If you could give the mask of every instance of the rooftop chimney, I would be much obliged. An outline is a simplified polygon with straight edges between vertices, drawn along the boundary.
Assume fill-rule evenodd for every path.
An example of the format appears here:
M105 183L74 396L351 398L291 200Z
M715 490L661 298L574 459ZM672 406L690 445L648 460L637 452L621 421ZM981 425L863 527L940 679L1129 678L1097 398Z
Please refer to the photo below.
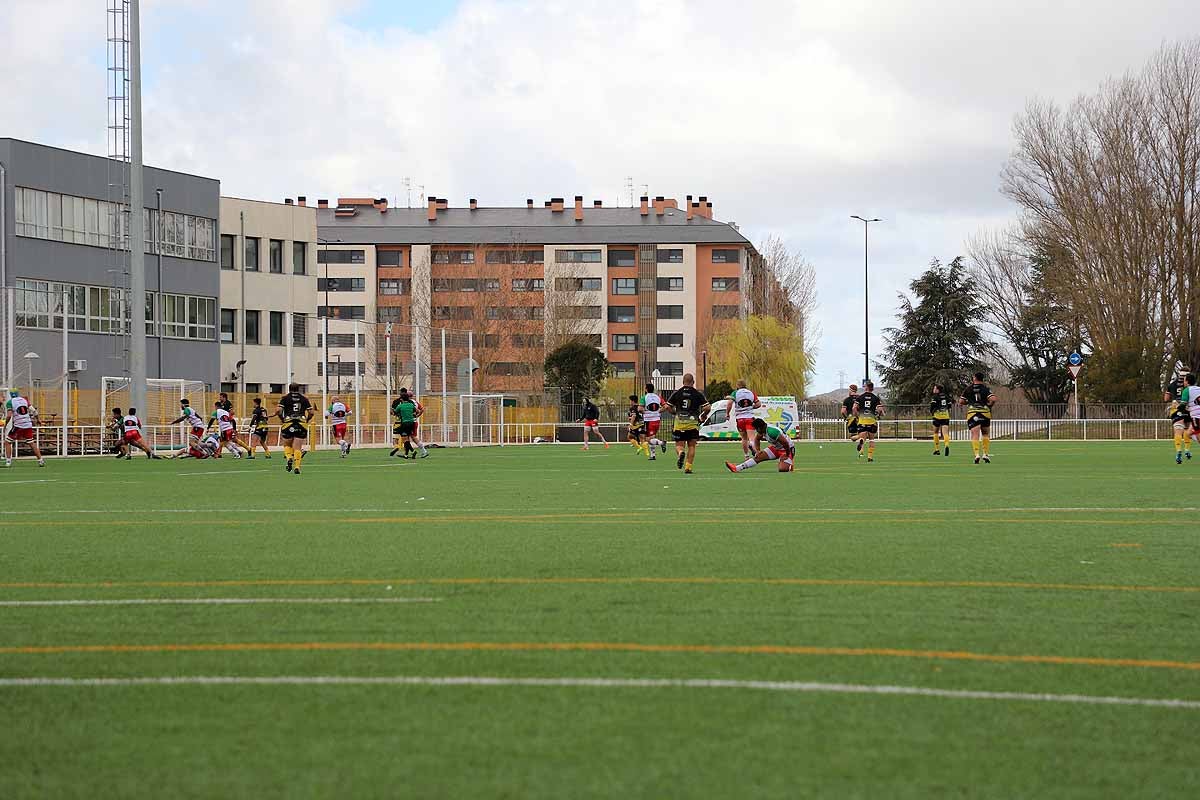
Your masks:
M285 198L284 203L284 204L289 206L293 205L293 201L292 198Z
M329 201L326 199L318 199L318 208L323 209L327 209L329 206Z
M532 198L527 198L527 209L533 209L534 205L534 202Z
M374 207L382 213L386 212L388 208L388 200L385 198L377 198L374 203Z
M448 210L448 200L445 198L437 198L436 201L438 210Z
M306 196L297 196L296 201L298 206L305 207L306 205L306 200L307 200Z
M583 196L575 196L574 200L575 202L575 207L574 218L576 222L583 222Z
M649 214L649 210L648 206L649 200L648 196L644 195L640 197L640 213L642 216L646 216Z
M693 219L694 211L694 207L692 195L686 195L686 219L689 221Z
M427 221L433 222L437 220L438 198L431 196L428 199Z
M551 207L552 212L559 213L564 211L564 199L560 197L550 199Z
M547 209L551 208L551 201L547 200L544 204L544 208L548 208Z
M599 200L594 200L593 205L594 208L602 208L602 200L597 199Z
M478 206L476 197L469 200L469 207L471 211L477 210Z
M664 214L665 206L665 198L662 196L656 196L653 203L654 211L657 216L661 216Z

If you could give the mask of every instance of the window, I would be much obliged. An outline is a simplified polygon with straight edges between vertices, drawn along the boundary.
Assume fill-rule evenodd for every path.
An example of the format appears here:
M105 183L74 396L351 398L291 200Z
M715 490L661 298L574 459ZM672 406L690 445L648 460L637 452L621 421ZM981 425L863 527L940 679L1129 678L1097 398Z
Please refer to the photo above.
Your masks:
M377 308L377 321L385 323L399 323L403 321L403 307L399 306L381 306Z
M365 264L365 250L329 250L326 248L318 249L318 264Z
M473 308L469 307L435 306L432 309L432 318L436 320L466 320L473 319Z
M711 283L712 291L716 292L723 291L738 291L739 285L739 279L735 277L713 277Z
M307 315L302 313L298 313L292 312L292 342L294 346L304 347L307 346Z
M544 252L539 249L526 249L517 251L507 250L492 250L487 252L485 258L486 263L495 264L539 264L544 262Z
M245 240L245 269L248 271L260 271L259 261L260 245L261 239L254 237L247 237Z
M245 383L245 392L252 394L257 394L261 392L261 383Z
M186 338L187 330L186 324L187 314L187 297L180 295L168 295L164 294L161 299L160 306L160 317L163 335L176 338Z
M221 253L220 269L231 270L235 269L234 258L235 237L231 235L221 235L220 239Z
M475 292L478 288L478 280L474 278L434 278L432 282L432 291L437 292Z
M614 278L612 281L612 295L637 295L637 278Z
M582 250L570 249L561 249L555 251L555 261L558 263L601 263L601 251L598 249L586 249Z
M712 252L712 263L739 263L740 250L736 249L714 249Z
M618 250L610 249L608 252L608 267L632 267L636 266L635 250Z
M545 337L541 334L513 334L511 338L513 347L524 348L542 348L545 344Z
M657 305L657 317L660 319L672 319L683 320L683 305Z
M734 319L739 317L739 307L736 305L712 305L712 319Z
M521 362L491 362L485 366L485 373L490 375L505 376L527 376L532 374L532 365Z
M318 292L361 292L365 291L365 278L345 278L332 277L330 278L318 278Z
M558 291L598 291L602 289L601 278L580 278L560 277L555 279L555 289Z
M273 274L283 274L283 241L272 239L269 242L269 271Z
M216 299L191 296L187 296L187 338L191 339L211 341L215 338L216 330Z
M379 250L377 253L377 266L398 267L403 266L403 252L399 250Z
M598 349L603 346L603 334L596 333L594 334L583 334L581 338L586 343Z
M683 249L657 249L657 263L683 263Z
M499 334L494 334L484 333L482 339L482 347L493 348L499 347L500 343L500 338Z
M638 336L635 334L614 334L612 337L612 351L636 351L638 347Z
M329 361L322 370L322 362L317 361L318 375L322 377L326 374L332 376L351 377L357 374L361 375L365 374L365 362L341 361Z
M680 376L684 374L684 369L683 362L675 361L658 362L656 366L660 373L667 376Z
M485 312L486 318L490 320L508 319L523 320L535 319L539 320L544 318L544 308L540 306L519 306L515 307L488 307Z
M323 318L327 317L337 319L360 320L365 318L365 306L360 306L343 305L341 306L318 306L318 317Z
M484 278L480 280L480 291L487 292L495 292L500 290L500 282L498 278Z
M614 377L633 377L635 374L635 362L610 362Z
M608 308L608 321L615 323L631 323L635 322L635 306L610 306Z
M563 306L560 310L560 316L564 319L602 319L602 307L598 305L589 305L585 306Z
M248 310L244 312L245 318L245 327L244 340L246 344L259 344L260 316L261 312L257 310Z
M411 289L411 280L407 279L380 279L378 282L378 294L383 295L402 295L410 293Z
M657 347L678 348L683 348L683 334L679 333L657 333Z
M330 333L327 338L328 346L332 348L354 348L356 338L354 333ZM365 334L357 334L358 346L365 347L366 343L366 338ZM326 340L322 334L318 334L317 347L319 348L323 347Z
M540 278L529 278L525 279L512 279L512 291L516 292L537 291L544 291L544 279Z
M656 283L656 289L659 291L682 291L684 287L684 281L683 277L658 277Z
M220 391L228 393L233 393L237 391L237 384L230 382L220 382Z
M269 393L274 394L283 394L285 385L281 383L269 383ZM303 386L300 391L304 391Z
M436 264L474 264L474 251L470 250L440 250L432 253L432 262Z
M285 316L284 312L276 311L269 311L269 344L273 346L280 346L284 344L284 338Z
M294 275L303 275L307 274L307 243L294 241L292 250L293 272Z
M223 308L221 310L221 336L220 341L223 343L231 343L235 342L236 310Z

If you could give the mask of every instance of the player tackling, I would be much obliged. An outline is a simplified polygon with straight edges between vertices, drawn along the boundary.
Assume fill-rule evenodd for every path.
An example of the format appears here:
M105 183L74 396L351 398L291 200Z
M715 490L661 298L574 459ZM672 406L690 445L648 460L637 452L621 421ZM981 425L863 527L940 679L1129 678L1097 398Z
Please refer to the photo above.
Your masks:
M739 379L735 390L730 397L744 456L753 457L759 448L759 438L756 432L757 428L753 423L756 409L760 409L762 405L756 394L748 388L745 380Z
M753 468L758 464L770 460L779 460L778 472L791 472L794 464L795 448L789 435L781 429L767 425L766 421L760 418L754 418L752 425L759 444L763 446L743 462L736 465L728 461L724 464L731 472L738 473Z

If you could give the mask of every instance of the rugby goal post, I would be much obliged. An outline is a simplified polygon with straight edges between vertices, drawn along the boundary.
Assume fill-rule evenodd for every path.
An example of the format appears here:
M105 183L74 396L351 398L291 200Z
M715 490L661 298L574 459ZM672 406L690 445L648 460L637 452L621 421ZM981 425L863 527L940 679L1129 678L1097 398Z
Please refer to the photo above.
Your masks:
M459 447L485 445L504 445L504 395L496 394L464 394L459 396L458 410L457 441Z
M165 425L180 415L179 401L187 398L202 416L206 410L206 385L203 381L184 379L149 378L147 382L146 407L137 409L138 415L146 427ZM119 407L126 411L130 401L130 379L126 377L106 377L101 378L100 426L105 426L112 407ZM180 431L178 440L174 430L165 442L151 439L155 447L162 446L171 449L186 445L186 434Z

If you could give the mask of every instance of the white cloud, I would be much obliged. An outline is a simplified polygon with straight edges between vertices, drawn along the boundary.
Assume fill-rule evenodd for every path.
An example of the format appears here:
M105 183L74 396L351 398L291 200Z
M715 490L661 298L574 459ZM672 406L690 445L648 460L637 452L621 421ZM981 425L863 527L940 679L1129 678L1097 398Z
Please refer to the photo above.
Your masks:
M1081 2L796 2L673 0L595 4L546 0L466 0L449 20L421 35L399 26L364 30L365 7L314 0L148 0L144 3L146 154L150 163L220 177L225 193L270 199L366 194L404 199L403 177L459 204L472 195L485 204L578 193L616 203L628 176L658 195L708 194L719 218L737 220L753 238L775 231L803 250L818 266L822 304L818 390L831 387L839 370L861 371L861 230L847 218L854 212L885 217L872 233L873 354L881 350L878 332L891 323L896 294L933 256L949 260L973 231L1010 213L997 189L1012 118L1034 94L1065 100L1143 62L1163 40L1200 27L1200 5L1172 0ZM8 96L0 111L0 132L98 152L104 151L103 0L5 3L0 10L0 37L14 45L0 52Z

